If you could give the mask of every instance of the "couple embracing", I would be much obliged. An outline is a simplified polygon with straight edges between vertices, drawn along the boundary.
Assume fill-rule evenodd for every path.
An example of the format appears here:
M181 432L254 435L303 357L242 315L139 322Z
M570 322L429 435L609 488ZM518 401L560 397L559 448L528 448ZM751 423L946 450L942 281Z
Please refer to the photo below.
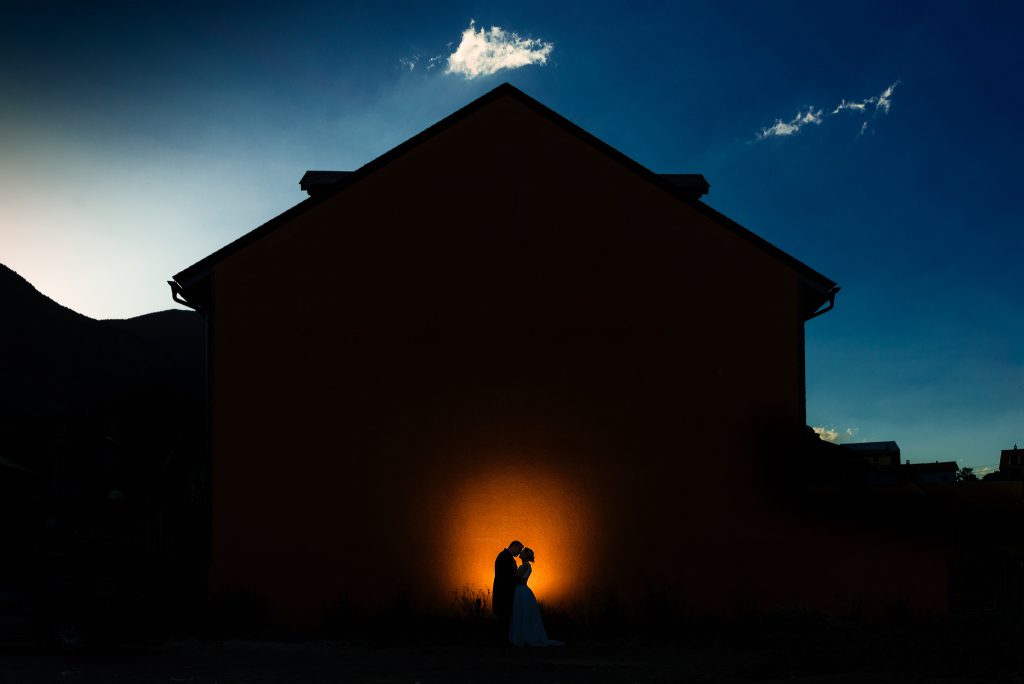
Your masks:
M548 639L540 614L539 606L533 591L527 586L535 556L532 549L525 547L520 541L512 541L508 547L500 552L495 560L495 570L492 594L492 608L497 620L499 641L517 646L548 646L565 645L561 642ZM515 563L517 555L522 560L521 564Z

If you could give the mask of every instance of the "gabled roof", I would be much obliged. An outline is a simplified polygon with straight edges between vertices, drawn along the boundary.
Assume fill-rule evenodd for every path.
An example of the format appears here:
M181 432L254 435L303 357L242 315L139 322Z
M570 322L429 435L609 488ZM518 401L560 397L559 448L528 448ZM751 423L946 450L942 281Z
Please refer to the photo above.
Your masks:
M796 271L820 296L819 306L835 294L836 283L692 196L692 191L681 190L670 174L658 175L508 83L504 83L353 172L341 172L328 191L321 192L305 200L175 275L171 290L187 294L208 276L215 265L223 259L340 192L426 141L502 97L511 97L663 190L684 202L700 213L758 247Z

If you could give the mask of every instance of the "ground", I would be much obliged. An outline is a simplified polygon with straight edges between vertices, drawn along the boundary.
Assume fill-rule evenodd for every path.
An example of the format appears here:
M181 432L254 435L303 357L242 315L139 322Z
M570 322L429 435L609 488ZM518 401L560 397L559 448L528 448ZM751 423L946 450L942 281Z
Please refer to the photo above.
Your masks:
M301 684L332 684L338 682L414 683L449 682L527 682L531 684L601 682L872 682L876 683L1012 681L1024 683L1024 665L1010 657L997 665L991 656L975 660L959 658L946 646L911 640L909 653L896 642L890 651L862 638L825 643L812 635L802 640L781 644L769 638L762 644L736 646L720 643L582 642L555 649L521 649L462 643L383 647L335 641L289 643L243 640L212 641L181 638L143 645L109 647L77 653L56 653L36 644L7 644L0 648L0 681L15 684L58 682L70 684L160 683L235 684L282 682Z

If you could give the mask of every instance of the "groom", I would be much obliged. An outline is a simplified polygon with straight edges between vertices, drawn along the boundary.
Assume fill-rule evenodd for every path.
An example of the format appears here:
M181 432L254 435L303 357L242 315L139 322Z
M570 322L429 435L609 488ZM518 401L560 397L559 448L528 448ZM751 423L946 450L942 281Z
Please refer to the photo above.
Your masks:
M517 571L518 567L515 558L522 552L524 545L518 541L512 541L507 548L501 551L495 559L494 570L494 579L492 591L492 609L497 619L498 638L500 643L508 643L508 635L511 617L513 595L517 584Z

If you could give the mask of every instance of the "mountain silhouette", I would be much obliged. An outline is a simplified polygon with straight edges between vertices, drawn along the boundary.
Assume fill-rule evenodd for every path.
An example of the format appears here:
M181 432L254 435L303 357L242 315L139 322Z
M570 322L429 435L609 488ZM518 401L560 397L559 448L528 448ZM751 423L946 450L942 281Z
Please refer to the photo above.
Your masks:
M46 580L47 601L70 595L77 606L107 606L107 587L115 586L134 601L145 594L148 607L164 606L166 619L184 620L203 595L208 557L209 523L206 515L208 471L204 448L205 366L205 323L195 311L168 310L122 320L95 320L52 301L12 270L0 264L0 510L0 566Z
M95 320L52 301L12 270L0 264L0 301L4 310L0 320L0 375L3 379L3 390L0 394L0 421L23 433L31 425L51 425L87 419L98 424L128 423L138 432L158 423L161 419L166 423L181 422L182 416L166 415L169 410L187 413L190 420L201 411L204 389L204 323L197 313L171 309L124 320Z

